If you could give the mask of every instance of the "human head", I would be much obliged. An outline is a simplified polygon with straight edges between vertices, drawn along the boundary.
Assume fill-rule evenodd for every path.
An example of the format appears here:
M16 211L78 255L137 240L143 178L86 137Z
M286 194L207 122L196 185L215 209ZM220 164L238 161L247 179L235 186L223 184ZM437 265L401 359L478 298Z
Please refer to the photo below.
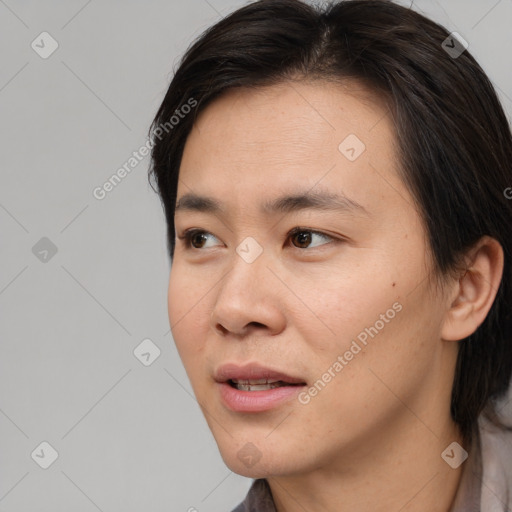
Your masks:
M175 255L174 214L180 167L185 145L197 119L215 100L236 89L259 90L291 80L337 83L359 83L381 99L393 124L398 158L396 170L411 196L423 222L435 271L433 278L438 286L464 269L466 253L485 235L496 239L504 250L503 276L493 304L485 319L475 332L460 341L451 398L451 415L466 439L470 439L480 413L485 409L492 415L494 401L508 390L512 366L512 265L512 240L508 232L512 224L512 206L503 193L512 181L512 137L506 117L489 80L467 49L454 59L441 44L450 35L444 28L414 11L385 0L356 0L333 3L322 9L293 0L263 0L245 6L223 19L203 34L184 55L152 124L153 142L151 174L155 179L165 209L170 257ZM154 133L185 105L193 103L194 109L170 129Z

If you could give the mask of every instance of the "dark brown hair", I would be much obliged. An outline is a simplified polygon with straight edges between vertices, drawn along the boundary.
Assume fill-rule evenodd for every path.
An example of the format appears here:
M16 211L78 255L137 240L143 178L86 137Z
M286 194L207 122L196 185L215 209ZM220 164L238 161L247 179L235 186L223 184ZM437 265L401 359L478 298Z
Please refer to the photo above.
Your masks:
M492 85L486 75L467 49L459 55L450 54L444 42L449 35L446 29L418 13L387 0L346 0L315 7L296 0L260 0L240 8L205 31L183 56L150 129L153 146L149 178L154 177L166 213L168 250L172 261L175 246L174 217L179 169L186 139L199 113L221 93L237 87L259 87L297 79L356 80L386 99L394 126L400 162L398 172L410 191L423 220L438 276L446 276L459 266L462 255L484 235L492 236L502 245L505 256L504 274L494 303L486 319L473 335L459 342L459 351L452 394L451 413L466 441L470 443L481 411L497 423L496 402L508 389L512 368L512 207L504 192L512 186L512 137L509 124ZM169 121L187 104L196 106L190 114L182 116L177 124ZM451 38L447 46L454 47L457 41Z

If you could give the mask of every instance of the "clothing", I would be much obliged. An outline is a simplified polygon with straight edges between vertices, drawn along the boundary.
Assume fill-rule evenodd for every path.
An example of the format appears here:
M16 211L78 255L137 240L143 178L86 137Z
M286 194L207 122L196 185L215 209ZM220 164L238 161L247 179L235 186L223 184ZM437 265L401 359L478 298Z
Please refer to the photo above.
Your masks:
M449 512L508 512L512 510L512 433L487 423L480 422L479 427L468 456L464 463L459 486L453 504ZM276 512L269 485L265 479L255 479L244 501L237 506L232 512Z

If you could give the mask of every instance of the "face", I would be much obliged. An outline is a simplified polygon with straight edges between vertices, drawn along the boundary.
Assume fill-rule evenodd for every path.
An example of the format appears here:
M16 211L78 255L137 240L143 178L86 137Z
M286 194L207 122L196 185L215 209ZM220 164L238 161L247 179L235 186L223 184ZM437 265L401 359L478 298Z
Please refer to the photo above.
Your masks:
M169 315L173 337L196 396L226 464L235 472L252 478L306 473L370 453L378 443L418 429L418 416L432 427L448 418L455 351L448 354L439 337L447 300L430 286L431 261L427 256L426 234L412 198L398 177L392 125L384 107L360 86L297 82L252 90L229 91L203 110L188 138L181 163L175 219L177 239L169 286ZM181 238L192 229L191 238Z

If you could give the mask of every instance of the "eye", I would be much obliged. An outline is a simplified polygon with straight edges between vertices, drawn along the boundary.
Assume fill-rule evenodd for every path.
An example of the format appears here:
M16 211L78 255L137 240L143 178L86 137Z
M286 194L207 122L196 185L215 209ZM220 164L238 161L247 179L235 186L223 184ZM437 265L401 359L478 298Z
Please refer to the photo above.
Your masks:
M296 240L297 244L293 243L294 247L299 249L314 248L319 245L326 245L321 243L311 246L312 240L316 237L329 241L334 240L332 237L323 233L306 228L296 227L289 232L287 239ZM205 244L210 236L215 238L212 234L206 231L198 229L189 229L177 238L183 240L186 249L198 249L209 248Z
M294 244L294 246L301 249L315 247L317 247L309 245L314 236L330 241L334 238L323 233L306 228L296 227L289 232L288 235L292 240L294 239L298 241L299 246ZM310 246L308 247L304 247L305 244ZM325 245L324 243L319 245Z
M183 240L185 245L185 249L201 249L205 247L204 243L205 239L209 236L213 236L212 234L206 231L198 229L189 229L182 234L184 235L178 236L178 239ZM200 245L197 248L195 244Z

